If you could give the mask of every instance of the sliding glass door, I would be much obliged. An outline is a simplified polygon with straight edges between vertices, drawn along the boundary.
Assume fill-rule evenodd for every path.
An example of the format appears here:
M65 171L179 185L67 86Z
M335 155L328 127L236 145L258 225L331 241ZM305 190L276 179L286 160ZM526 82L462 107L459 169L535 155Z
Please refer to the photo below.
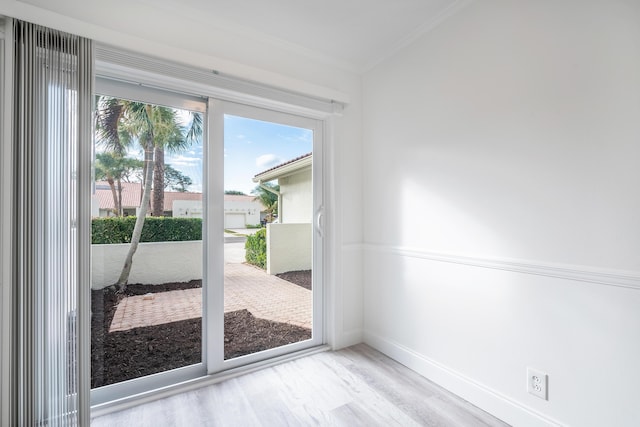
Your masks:
M219 209L211 212L209 238L214 242L222 242L222 248L217 247L215 262L209 265L208 275L217 284L208 304L217 314L209 319L213 337L208 346L208 372L213 373L322 344L322 239L321 228L322 200L322 121L229 102L212 101L211 113L212 143L215 151L224 155L210 162L212 197Z
M213 99L207 100L98 78L92 210L92 404L100 404L322 344L322 121Z
M206 103L196 98L99 79L96 100L93 191L92 196L92 269L91 380L93 403L99 403L154 389L205 374L203 323L203 274L204 252L203 243L205 190L204 173L204 154Z

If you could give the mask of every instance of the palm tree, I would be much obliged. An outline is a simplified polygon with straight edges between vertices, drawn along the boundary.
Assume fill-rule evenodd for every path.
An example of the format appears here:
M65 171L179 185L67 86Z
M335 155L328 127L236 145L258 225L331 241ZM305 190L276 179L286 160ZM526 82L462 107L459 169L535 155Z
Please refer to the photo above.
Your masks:
M143 189L142 198L131 239L131 244L120 275L114 286L116 290L121 292L126 289L134 255L137 250L150 201L154 171L154 158L155 148L177 144L186 139L178 122L175 110L149 104L106 97L100 97L98 104L98 109L96 129L98 130L98 140L110 147L114 152L123 153L136 140L144 152L143 177Z
M114 205L113 213L118 216L123 216L122 195L122 180L131 174L133 170L142 168L142 162L139 160L122 156L118 153L110 151L101 152L96 154L95 169L95 179L107 181L111 189Z
M267 213L267 221L270 222L274 220L274 216L278 214L278 198L277 194L279 191L279 185L277 185L266 182L262 184L255 187L250 193L256 196L253 200L259 200L265 208L265 210ZM269 191L263 187L267 187L274 191Z
M164 216L164 190L166 186L165 182L167 174L165 162L165 150L171 152L175 152L183 150L200 139L203 133L203 117L201 113L194 112L190 112L190 123L184 135L180 134L180 138L168 139L164 144L156 145L154 149L154 170L153 197L152 216Z

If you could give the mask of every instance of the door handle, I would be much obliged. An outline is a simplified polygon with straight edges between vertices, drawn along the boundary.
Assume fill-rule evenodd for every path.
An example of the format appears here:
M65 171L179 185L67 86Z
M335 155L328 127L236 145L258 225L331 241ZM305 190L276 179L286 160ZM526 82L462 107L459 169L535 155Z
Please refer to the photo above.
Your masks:
M316 215L316 229L318 233L321 238L323 237L323 226L322 219L324 215L323 209L324 208L320 207L317 212Z

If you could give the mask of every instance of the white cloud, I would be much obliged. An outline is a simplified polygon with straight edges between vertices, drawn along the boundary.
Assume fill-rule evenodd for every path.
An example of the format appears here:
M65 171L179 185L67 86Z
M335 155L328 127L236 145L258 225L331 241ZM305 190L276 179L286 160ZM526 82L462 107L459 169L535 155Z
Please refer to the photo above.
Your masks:
M265 154L256 158L256 165L263 169L268 169L277 165L283 162L283 160L274 154Z
M166 163L173 165L189 166L193 166L198 165L202 163L202 159L199 157L192 157L180 155L175 156L168 156Z

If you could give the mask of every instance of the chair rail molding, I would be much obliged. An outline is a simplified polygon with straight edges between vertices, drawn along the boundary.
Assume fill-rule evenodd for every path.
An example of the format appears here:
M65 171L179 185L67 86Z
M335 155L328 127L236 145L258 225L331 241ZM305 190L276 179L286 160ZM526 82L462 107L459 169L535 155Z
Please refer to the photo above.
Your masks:
M422 259L439 262L452 263L475 267L485 268L564 279L595 284L635 289L640 291L640 272L620 270L614 270L567 264L559 264L527 260L470 256L465 254L457 254L424 250L399 246L369 243L364 243L362 248L366 251L381 252L405 257Z

